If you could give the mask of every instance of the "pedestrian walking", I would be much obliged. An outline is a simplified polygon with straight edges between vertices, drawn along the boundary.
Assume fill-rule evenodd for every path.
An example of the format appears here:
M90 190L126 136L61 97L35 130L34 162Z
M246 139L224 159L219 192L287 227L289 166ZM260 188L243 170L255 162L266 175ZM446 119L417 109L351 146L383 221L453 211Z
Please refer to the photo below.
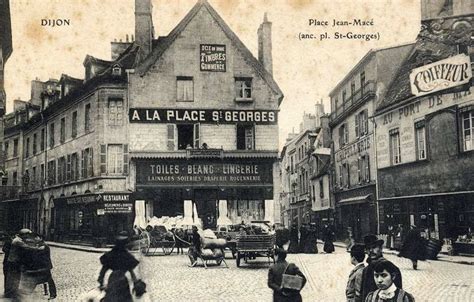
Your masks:
M348 253L355 244L355 240L354 239L352 227L347 227L348 241L347 247L346 248Z
M24 259L24 255L25 251L34 250L40 250L44 249L44 246L29 246L25 241L32 233L32 231L28 229L21 229L12 241L7 261L7 265L8 269L7 274L7 279L5 283L5 297L15 299L19 298L19 286L21 278L21 270Z
M369 293L366 298L364 302L413 302L415 301L413 296L396 285L396 280L400 277L398 268L391 262L387 260L381 260L383 261L378 261L374 267L374 281L378 289Z
M316 254L318 253L317 242L317 233L316 224L314 223L310 223L306 242L307 243L305 243L303 252L306 253L312 254Z
M49 288L49 300L55 299L57 295L55 283L51 273L52 265L50 248L43 240L40 236L31 234L25 241L29 247L43 247L43 249L35 249L37 250L29 249L24 251L22 263L23 266L20 284L19 287L23 299L32 294L37 285L47 283ZM45 294L47 294L47 290L45 290Z
M364 243L366 252L368 256L366 261L368 265L364 268L362 278L362 301L366 301L365 299L369 293L374 291L378 289L378 288L374 279L374 267L377 262L387 260L383 256L383 248L384 240L378 239L376 235L372 234L367 234L369 235L364 236ZM398 288L402 288L402 276L397 266L395 271L397 278L393 280L395 284Z
M387 238L386 247L390 249L391 250L393 249L394 241L394 233L395 231L393 226L391 225L389 225L387 231Z
M347 302L362 302L362 275L364 267L364 263L365 255L364 246L360 244L356 244L351 247L350 253L351 259L351 264L355 266L351 272L350 272L346 288L346 294Z
M306 223L303 223L300 228L299 231L300 235L299 242L299 251L300 253L304 253L305 251L305 246L307 242L309 234L309 231Z
M424 238L421 237L420 231L415 225L411 225L411 229L409 230L403 243L400 251L399 256L410 259L412 262L413 269L417 271L418 265L418 260L426 260L426 247Z
M107 271L112 270L105 288L105 296L102 302L129 302L133 301L129 285L129 281L125 274L129 271L134 285L134 291L137 296L141 296L145 291L145 283L137 278L134 272L135 267L140 263L129 252L126 247L128 242L128 232L120 232L118 236L115 239L115 245L111 250L100 257L100 261L102 265L98 280L99 284L99 288L104 289L104 278Z
M192 228L192 242L191 240L192 245L189 247L188 252L188 256L190 259L191 263L191 267L193 267L197 264L197 260L200 255L201 251L201 237L199 233L198 234L198 230L197 226L193 225Z
M276 263L269 268L268 277L268 287L273 290L273 302L299 302L303 300L300 293L306 282L306 277L295 264L286 262L287 252L283 249L277 248L275 251ZM294 285L292 286L285 281L291 279L295 282L290 282Z
M9 268L8 265L8 259L11 247L12 242L12 238L10 234L8 232L4 237L4 243L2 249L4 253L3 264L4 284L4 296L7 297L8 293L7 291L8 287L8 276L7 276Z
M325 224L323 232L323 237L324 245L323 249L325 253L331 253L335 251L334 245L333 243L335 235L335 234L331 226Z
M293 223L290 230L290 244L288 249L288 253L298 253L299 247L299 240L298 227L296 223Z

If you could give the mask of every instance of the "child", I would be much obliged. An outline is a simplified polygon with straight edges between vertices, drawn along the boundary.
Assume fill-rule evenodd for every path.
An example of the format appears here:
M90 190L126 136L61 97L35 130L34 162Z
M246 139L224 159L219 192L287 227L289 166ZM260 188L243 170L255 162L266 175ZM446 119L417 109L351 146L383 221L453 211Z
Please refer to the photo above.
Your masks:
M397 272L397 267L391 262L384 259L376 262L374 268L374 279L378 289L374 291L369 293L366 298L365 302L413 302L415 301L413 296L402 289L397 287L394 282L395 279L400 277Z
M346 291L346 297L348 302L358 302L362 301L362 295L361 291L362 281L362 273L364 268L365 250L364 245L359 244L355 244L350 248L351 263L356 267L350 272L347 284Z

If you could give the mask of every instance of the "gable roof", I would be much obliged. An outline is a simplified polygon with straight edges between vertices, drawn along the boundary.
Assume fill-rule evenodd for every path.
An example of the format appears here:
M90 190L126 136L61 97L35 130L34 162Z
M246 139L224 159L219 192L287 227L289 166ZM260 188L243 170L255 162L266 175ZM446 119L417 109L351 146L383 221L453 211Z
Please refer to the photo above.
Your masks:
M250 51L219 15L206 0L199 0L183 19L178 24L166 37L161 37L147 58L136 67L137 73L142 77L164 53L184 30L191 21L202 8L207 9L208 12L221 28L225 34L236 46L238 50L242 53L244 58L256 71L279 97L278 99L280 104L283 98L283 94L273 77L253 55Z
M387 111L396 106L399 106L417 97L411 93L410 78L410 74L413 69L426 64L426 62L435 62L449 57L456 54L457 50L455 46L438 43L429 43L429 47L426 46L427 42L420 39L410 54L402 64L393 80L389 85L385 96L376 108L376 115Z

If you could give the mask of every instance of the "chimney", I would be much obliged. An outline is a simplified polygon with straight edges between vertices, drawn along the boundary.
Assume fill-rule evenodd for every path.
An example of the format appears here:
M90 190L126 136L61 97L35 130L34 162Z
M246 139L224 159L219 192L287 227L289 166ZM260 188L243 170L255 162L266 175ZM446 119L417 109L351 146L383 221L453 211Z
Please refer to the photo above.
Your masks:
M114 61L133 43L133 41L129 42L128 41L128 36L127 34L126 42L117 42L117 38L116 40L115 38L113 42L111 42L111 60Z
M141 61L148 56L152 49L152 42L154 35L154 31L152 19L152 7L151 0L135 0L135 34L136 44L140 47L138 55L139 57L139 61Z
M272 23L268 21L267 17L267 13L264 13L264 18L263 22L260 26L257 33L258 35L258 58L260 62L269 73L273 75L272 60L272 48L271 33L271 29Z
M31 83L31 98L30 103L34 105L41 106L42 101L41 97L41 93L45 90L45 86L43 82L41 82L37 77L35 81L34 79Z

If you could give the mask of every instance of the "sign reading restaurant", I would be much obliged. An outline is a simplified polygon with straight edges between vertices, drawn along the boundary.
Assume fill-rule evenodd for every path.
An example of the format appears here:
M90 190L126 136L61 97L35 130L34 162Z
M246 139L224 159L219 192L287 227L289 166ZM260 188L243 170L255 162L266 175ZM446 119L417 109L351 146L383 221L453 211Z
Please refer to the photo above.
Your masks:
M270 185L273 183L272 178L272 163L264 161L245 161L241 160L237 161L196 161L191 162L178 160L163 160L157 161L150 160L137 162L137 185L172 185L176 186L189 185L221 186L246 185Z
M200 71L225 72L226 70L226 45L208 44L200 44Z
M410 75L411 92L416 96L421 96L445 89L468 83L472 76L471 64L469 56L462 54L455 56L413 69Z
M211 123L228 124L246 122L265 125L272 125L277 124L278 114L278 110L224 110L202 109L181 109L135 108L129 108L129 119L130 123L186 123Z

